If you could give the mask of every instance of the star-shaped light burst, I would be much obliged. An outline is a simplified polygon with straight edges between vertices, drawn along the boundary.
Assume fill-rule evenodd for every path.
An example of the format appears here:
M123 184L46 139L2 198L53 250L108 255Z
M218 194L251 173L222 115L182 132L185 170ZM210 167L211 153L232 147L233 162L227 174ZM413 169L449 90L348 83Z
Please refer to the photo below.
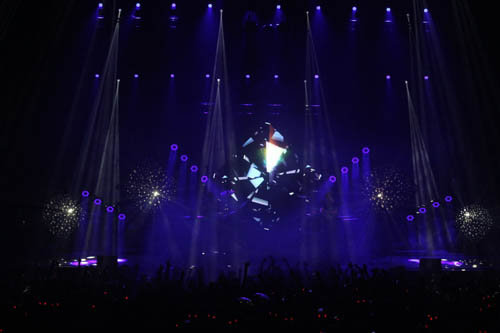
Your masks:
M386 169L374 170L364 179L364 186L363 191L365 195L376 209L387 211L392 211L406 204L410 197L411 187L407 178L403 174L392 168L384 168Z
M43 212L43 219L47 226L50 233L57 237L64 238L68 237L78 226L83 213L79 204L66 195L60 195L51 199L45 204Z
M458 213L456 219L457 226L460 232L468 239L472 241L478 241L484 238L488 233L491 229L493 225L493 219L486 208L476 204L463 207Z
M143 163L143 164L133 169L129 175L128 181L126 187L126 193L134 202L137 207L142 211L146 211L160 207L164 203L173 199L175 192L175 187L171 178L167 176L165 169L156 165L151 165Z

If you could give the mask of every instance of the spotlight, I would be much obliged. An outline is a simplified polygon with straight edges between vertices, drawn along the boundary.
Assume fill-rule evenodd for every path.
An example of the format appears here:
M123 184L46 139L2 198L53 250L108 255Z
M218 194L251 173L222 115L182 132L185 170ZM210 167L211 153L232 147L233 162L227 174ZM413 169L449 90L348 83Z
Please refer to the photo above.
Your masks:
M279 77L276 73L274 76L275 79L278 79Z
M330 176L329 178L329 182L334 183L336 182L336 177L334 176Z
M408 215L406 218L408 222L409 221L410 222L414 220L416 218L412 215Z
M341 173L343 174L347 174L349 171L350 170L346 167L342 167L341 169Z
M99 3L98 6L98 8L103 8L103 3Z
M247 73L245 76L246 79L249 79L250 77L249 73L248 75Z
M206 78L210 78L210 74L206 74L205 76Z
M136 7L138 10L141 6L141 4L140 3L136 3Z
M316 7L317 12L318 11L322 9L321 8L318 4Z
M126 215L122 213L118 215L118 219L122 221L126 219Z
M391 76L390 75L386 75L386 79L389 80L391 79Z
M388 13L391 12L391 8L387 7L386 9L386 13L387 11Z
M424 78L424 80L429 80L429 76L427 75L425 75Z
M170 74L170 78L174 78L176 76L173 74L174 73Z
M114 210L115 209L111 206L108 206L106 209L106 210L108 213L112 213Z
M177 151L178 149L178 145L177 144L173 144L170 146L172 152L173 151Z
M138 78L140 76L138 74L134 74L134 78Z
M97 199L94 200L94 204L97 205L101 205L102 204L102 200L97 198Z
M182 155L180 158L182 162L186 162L188 160L188 156L186 155Z
M276 7L279 11L281 9L281 5L278 4Z
M202 183L206 183L208 180L208 176L205 176L205 175L201 177L201 181Z
M421 214L425 214L427 211L428 210L424 207L421 207L419 210L419 211Z
M355 6L353 6L352 9L353 12L356 12L357 11L357 7Z
M190 172L196 173L198 171L198 167L196 165L192 165L190 169L192 171Z
M424 11L424 13L428 13L429 12L428 8L425 8Z
M440 207L440 203L438 202L433 202L432 205L435 209L436 208Z
M371 150L367 147L365 147L362 149L362 153L364 154L368 154L370 151Z
M176 9L176 3L172 3L171 6L172 9Z
M96 73L95 76L95 78L99 78L100 76L100 75Z
M212 8L213 7L212 3L209 3L208 6L208 8Z
M353 165L354 164L358 164L360 160L359 159L358 157L353 157L352 160Z
M445 199L445 201L449 203L450 201L451 203L453 199L452 196L446 196Z
M317 75L316 73L314 76L315 79L318 79L319 77L318 73Z
M84 190L82 193L82 196L85 197L89 197L89 193L90 195L89 191Z

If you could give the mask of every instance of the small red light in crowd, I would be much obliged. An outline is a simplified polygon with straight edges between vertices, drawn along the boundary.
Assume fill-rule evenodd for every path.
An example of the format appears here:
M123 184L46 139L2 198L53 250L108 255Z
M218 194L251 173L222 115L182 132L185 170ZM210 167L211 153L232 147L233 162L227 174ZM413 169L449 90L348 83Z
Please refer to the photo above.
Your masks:
M288 321L288 318L286 317L283 319L286 321Z
M359 305L360 301L361 300L356 300L356 304L357 302Z
M213 314L212 319L216 319L216 316L214 315Z
M272 312L269 312L269 315L272 316Z
M47 304L47 302L44 302L43 305L46 306Z
M212 315L208 314L208 318L212 317L210 316Z
M91 309L93 309L97 308L96 307L93 303L91 307L93 308Z
M426 323L425 328L427 329L429 327Z
M40 300L38 303L40 306L42 304Z
M191 314L188 314L188 318L191 318Z
M56 303L56 307L59 307L60 304L58 303Z
M292 317L290 317L290 321L293 321L295 319Z
M438 316L435 316L434 319L437 320L438 318Z
M483 311L482 307L479 309L481 313Z
M318 318L321 318L321 314L318 314Z
M194 314L194 318L198 318L198 315L196 314Z
M125 296L124 299L127 300L129 299L128 296Z
M104 291L104 295L107 295L109 293L106 291Z
M238 323L238 319L234 319L234 323Z
M364 299L363 298L362 303L365 303L367 301Z
M179 326L179 324L174 325L176 326L177 329Z
M13 309L17 309L17 306L15 305L14 304Z
M231 325L232 325L232 321L229 321L228 324Z
M429 318L431 322L433 320L432 316Z
M276 313L273 315L276 317L278 317L278 314Z
M322 317L327 318L327 314L323 314L325 315Z

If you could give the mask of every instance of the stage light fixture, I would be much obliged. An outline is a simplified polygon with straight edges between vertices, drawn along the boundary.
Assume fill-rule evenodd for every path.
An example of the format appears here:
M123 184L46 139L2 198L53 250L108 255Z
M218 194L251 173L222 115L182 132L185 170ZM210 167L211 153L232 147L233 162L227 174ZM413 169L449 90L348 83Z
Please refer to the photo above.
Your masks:
M193 165L192 165L190 169L191 171L191 172L195 173L199 170L198 167L199 166Z
M356 12L357 11L357 7L355 6L353 6L352 9L353 12Z
M391 79L391 76L390 75L386 75L386 79L389 80Z
M425 75L427 76L424 76L424 80L429 80L429 76Z
M317 12L318 11L322 10L321 9L321 8L318 4L316 7Z
M206 78L210 78L210 74L206 74L205 76Z
M134 78L138 78L140 76L138 74L134 74Z
M276 73L274 76L275 79L278 79L279 77Z
M329 178L329 182L334 183L336 182L336 177L334 176L330 176Z
M118 215L118 219L122 221L126 219L126 215L122 213Z
M391 8L387 7L386 10L387 13L390 13L391 12Z
M213 7L212 3L209 3L208 6L208 8L212 8Z
M425 214L427 211L428 210L424 207L421 207L419 210L419 211L421 214Z
M84 190L82 193L82 196L85 197L89 197L90 194L89 191Z
M205 175L201 177L201 181L202 183L206 183L208 180L208 176L205 176Z
M106 210L108 213L112 213L114 210L115 209L111 206L108 206L106 209Z
M249 79L250 77L249 73L248 75L247 73L245 76L246 79Z
M428 13L429 12L428 8L425 8L424 11L424 13Z
M365 147L362 149L362 153L364 154L368 154L370 151L371 150L367 147Z
M344 167L341 168L341 172L342 174L346 174L350 171L349 170L348 168L344 166Z
M354 164L358 164L360 160L359 159L358 157L353 157L352 160L353 165Z
M178 149L178 145L177 144L173 144L170 146L172 152L173 151L177 151Z
M435 209L436 208L440 207L440 203L438 202L433 202L432 205Z
M186 155L182 155L180 158L182 162L186 162L188 160L188 156Z
M172 74L170 74L170 78L175 78L175 76L172 72Z
M95 76L95 78L99 78L100 76L100 75L96 73Z
M94 204L97 205L101 205L102 204L102 200L97 198L97 199L94 200Z
M171 7L174 11L176 8L176 3L172 3L171 6Z
M141 4L140 3L136 3L136 7L138 10L141 6Z
M99 3L98 6L98 8L103 8L103 3Z
M450 201L451 203L453 199L452 196L446 196L445 199L445 201L449 203Z
M408 215L406 219L410 222L414 220L416 218L412 215Z
M316 73L314 76L315 79L318 79L319 77L318 73L317 75Z
M278 4L276 7L279 11L281 9L281 5Z

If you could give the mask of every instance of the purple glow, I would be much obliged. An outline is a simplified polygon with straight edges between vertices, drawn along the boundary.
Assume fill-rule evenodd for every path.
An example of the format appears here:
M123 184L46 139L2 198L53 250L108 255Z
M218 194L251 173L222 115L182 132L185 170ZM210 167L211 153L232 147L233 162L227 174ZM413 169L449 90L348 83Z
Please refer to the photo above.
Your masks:
M208 5L208 8L212 8L213 6L210 2Z
M329 178L329 182L334 183L336 182L336 177L334 176L330 176Z
M102 201L102 200L97 198L97 199L94 200L94 204L97 205L101 205Z
M353 165L354 164L358 164L360 160L359 159L358 157L353 157L352 160Z
M433 202L432 205L435 209L436 208L440 207L440 203L438 202Z
M370 151L371 150L367 147L365 147L362 149L362 153L364 154L368 154Z
M108 206L106 209L106 210L108 213L112 213L114 210L115 209L111 206Z
M357 7L355 6L353 6L352 9L353 12L356 12L357 11Z
M138 74L134 74L134 78L138 78L140 76Z
M341 172L342 174L346 174L350 171L349 170L348 168L344 166L344 167L341 168Z
M386 75L386 79L389 80L391 79L391 76L390 75Z
M122 213L118 215L118 219L122 221L126 219L126 215Z
M248 75L247 73L245 76L246 79L249 79L250 77L249 73Z
M425 8L424 11L424 13L428 13L429 12L428 8Z
M315 79L318 79L319 77L318 73L317 75L316 73L314 76Z
M136 7L138 10L141 6L141 4L140 3L136 3Z
M421 214L425 214L427 211L428 210L424 207L421 207L419 210L419 211Z
M172 72L172 74L170 74L170 78L175 78L175 76Z
M103 3L99 3L98 6L98 8L103 8Z
M82 192L82 196L84 197L88 197L90 193L88 193L90 192L85 190Z
M451 202L453 200L452 196L446 196L445 199L446 202Z
M210 74L206 74L205 76L206 78L210 78Z
M178 149L178 145L177 144L173 144L170 146L172 152L173 151L177 151Z
M425 75L424 78L425 80L429 80L429 76Z
M406 218L408 222L409 221L410 222L414 220L416 218L412 215L408 215Z
M316 7L317 12L318 11L322 9L321 8L318 4Z
M276 73L274 76L275 79L278 79L279 77Z
M95 76L95 78L99 78L100 76L100 75L96 73Z
M190 172L196 173L198 171L198 167L196 165L192 165L194 166L191 166L190 170L192 171Z
M206 183L208 180L208 176L202 176L201 178L201 182L204 183Z
M128 261L127 259L123 258L118 258L117 261L119 263L124 263Z
M182 162L186 162L188 160L188 156L186 155L182 155L180 158Z
M176 9L176 3L172 3L171 6L172 9Z
M281 9L281 5L278 4L276 7L279 11Z
M390 13L391 12L391 8L387 7L386 10L386 12Z

